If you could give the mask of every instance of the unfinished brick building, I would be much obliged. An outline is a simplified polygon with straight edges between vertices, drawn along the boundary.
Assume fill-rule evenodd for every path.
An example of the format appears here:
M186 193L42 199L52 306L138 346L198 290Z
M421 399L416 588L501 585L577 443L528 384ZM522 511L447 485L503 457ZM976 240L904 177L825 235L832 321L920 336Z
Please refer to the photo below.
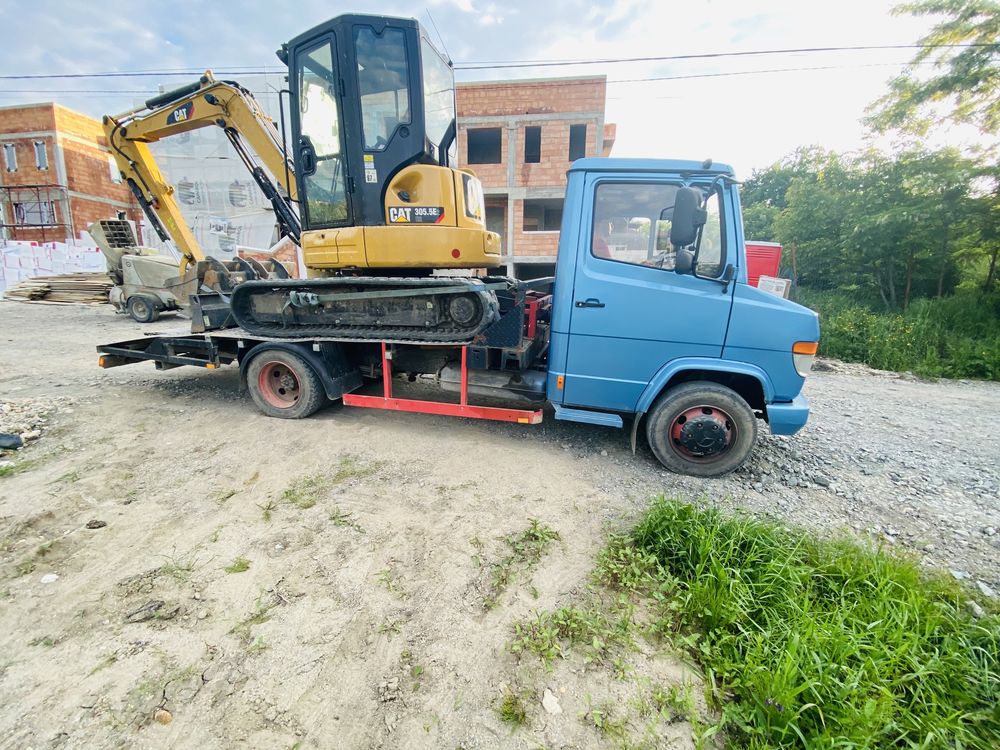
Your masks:
M141 213L126 185L122 184L106 143L100 121L51 102L47 103L0 107L0 239L47 242L75 238L91 223L99 219L114 218L122 211L129 220L139 221Z
M501 235L507 272L522 278L552 274L557 250L567 172L572 161L585 156L608 156L614 143L615 125L605 123L606 80L604 76L489 82L459 83L457 89L459 163L474 170L484 183L487 226Z

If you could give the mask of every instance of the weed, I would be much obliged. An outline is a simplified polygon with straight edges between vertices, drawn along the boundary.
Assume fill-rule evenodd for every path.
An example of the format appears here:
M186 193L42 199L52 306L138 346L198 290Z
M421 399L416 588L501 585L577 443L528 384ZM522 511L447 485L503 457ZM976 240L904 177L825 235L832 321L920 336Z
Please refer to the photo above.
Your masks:
M38 558L44 558L52 551L58 540L52 539L54 540L49 540L39 545L35 551L35 556Z
M215 497L214 499L217 504L222 505L226 503L230 499L237 494L237 490L233 489L229 489L224 491L220 491Z
M343 456L339 460L335 470L331 473L322 473L299 478L283 491L281 500L304 510L313 507L329 489L335 485L351 479L363 478L374 474L381 464L376 463L364 464L355 457L351 456Z
M401 597L405 598L405 593L397 580L395 575L391 568L386 568L379 572L377 579L380 584L389 592Z
M289 503L300 509L307 509L313 507L318 501L323 492L329 487L329 481L326 476L320 474L311 476L302 477L294 481L289 487L285 489L281 497L282 501Z
M515 727L519 727L525 725L527 718L527 713L523 697L509 689L506 689L501 699L497 709L499 717L503 722L511 724Z
M596 705L591 705L585 716L598 731L603 735L611 737L621 738L625 736L626 719L623 717L615 717L614 709L611 703Z
M228 566L224 568L225 572L231 574L241 573L247 571L250 567L251 563L246 557L239 556Z
M42 646L48 648L53 647L57 641L50 636L40 636L33 639L29 642L29 646Z
M420 690L421 684L421 677L425 671L424 667L418 664L413 664L410 668L410 676L414 681L412 689L414 693Z
M653 688L650 699L653 709L664 718L670 722L690 717L695 713L693 696L689 684L674 684L667 688L657 685Z
M277 507L273 500L269 500L263 504L257 504L257 506L262 512L262 518L265 523L270 523L272 519L272 513Z
M353 456L345 456L340 458L337 468L331 478L332 483L336 484L351 479L358 479L367 477L373 475L381 466L379 462L367 463L363 463L357 458Z
M263 636L257 636L247 647L247 653L250 655L257 655L271 647Z
M78 482L82 477L79 471L75 470L65 473L54 481L56 483L63 483L70 484Z
M102 659L88 674L88 677L93 675L117 662L117 657L114 653Z
M184 581L188 580L195 567L195 557L193 552L185 557L179 557L175 554L169 556L165 556L166 562L158 569L157 573L163 575L171 577L179 581Z
M0 478L13 476L24 472L31 468L39 462L38 459L23 459L10 465L0 466Z
M509 551L502 559L491 566L489 589L484 601L484 607L488 610L497 606L500 598L512 582L520 573L531 570L538 564L552 542L560 538L559 534L536 519L530 519L528 528L517 534L506 535L503 539Z
M262 593L256 601L254 611L246 618L237 623L229 632L247 645L252 642L252 630L254 626L265 623L270 619L270 611L278 604L274 601L266 602Z
M582 607L565 607L554 611L537 614L533 620L515 623L513 639L508 647L515 655L524 652L534 653L547 664L557 658L565 658L567 646L578 646L584 650L588 660L603 660L615 653L632 646L633 614L632 606L618 601L610 609L604 606Z
M224 527L225 526L220 526L215 529L210 537L210 542L214 544L218 542Z
M17 577L28 575L34 571L36 567L34 560L23 560L15 566L15 573Z
M400 625L399 621L393 620L387 620L379 627L378 632L381 634L395 635L400 633Z
M335 526L340 527L352 528L360 533L366 532L354 518L352 513L343 510L336 506L330 514L329 519Z

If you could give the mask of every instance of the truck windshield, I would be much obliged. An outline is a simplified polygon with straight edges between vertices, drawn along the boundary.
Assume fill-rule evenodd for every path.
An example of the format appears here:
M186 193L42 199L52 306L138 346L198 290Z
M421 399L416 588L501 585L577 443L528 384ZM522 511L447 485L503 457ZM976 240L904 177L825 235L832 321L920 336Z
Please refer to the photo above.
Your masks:
M455 103L454 72L449 64L426 39L421 39L425 114L427 139L435 146L440 145L456 116ZM453 163L456 151L453 140L448 149L449 156L448 163Z
M402 30L389 28L379 37L371 27L363 26L355 30L355 40L364 143L365 150L374 151L384 150L398 127L411 122L408 82L409 78L406 51L405 35Z

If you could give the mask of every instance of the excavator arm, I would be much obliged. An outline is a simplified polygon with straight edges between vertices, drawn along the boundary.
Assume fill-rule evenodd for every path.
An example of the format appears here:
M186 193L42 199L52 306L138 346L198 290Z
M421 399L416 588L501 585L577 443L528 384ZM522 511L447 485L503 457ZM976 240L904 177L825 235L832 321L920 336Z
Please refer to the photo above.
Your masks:
M274 124L249 91L233 81L217 81L209 70L198 81L147 100L144 106L103 118L105 133L120 172L162 240L172 239L181 253L180 273L206 256L184 219L177 202L174 188L161 173L148 145L164 138L213 125L222 128L259 186L271 203L283 232L299 244L301 228L293 203L298 200L293 164L286 156ZM279 183L274 184L268 173Z

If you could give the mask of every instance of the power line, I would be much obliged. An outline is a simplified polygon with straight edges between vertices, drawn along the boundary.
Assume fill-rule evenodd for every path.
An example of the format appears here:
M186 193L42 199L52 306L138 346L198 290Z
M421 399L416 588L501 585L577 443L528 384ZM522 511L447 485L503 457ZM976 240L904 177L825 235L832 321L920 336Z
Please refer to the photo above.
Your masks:
M905 45L867 45L773 49L750 51L701 53L677 55L623 58L596 58L572 60L500 61L458 63L454 66L457 70L498 69L509 68L583 65L646 62L656 62L773 55L823 53L853 51L875 51L924 49L926 45L909 44ZM962 43L934 45L929 48L966 48L987 47L1000 49L1000 43Z
M747 51L701 53L677 55L619 58L599 58L551 60L494 61L455 63L455 70L477 70L609 64L644 62L659 62L763 56L841 52L903 50L924 49L926 45L908 44L904 45L865 45L771 49ZM179 69L139 71L110 71L91 73L0 75L0 80L33 80L56 79L149 77L175 77L179 75L200 75L206 68ZM278 75L284 73L284 69L262 69L258 66L228 66L212 70L219 75ZM933 45L931 49L992 48L1000 51L1000 43L962 43Z

